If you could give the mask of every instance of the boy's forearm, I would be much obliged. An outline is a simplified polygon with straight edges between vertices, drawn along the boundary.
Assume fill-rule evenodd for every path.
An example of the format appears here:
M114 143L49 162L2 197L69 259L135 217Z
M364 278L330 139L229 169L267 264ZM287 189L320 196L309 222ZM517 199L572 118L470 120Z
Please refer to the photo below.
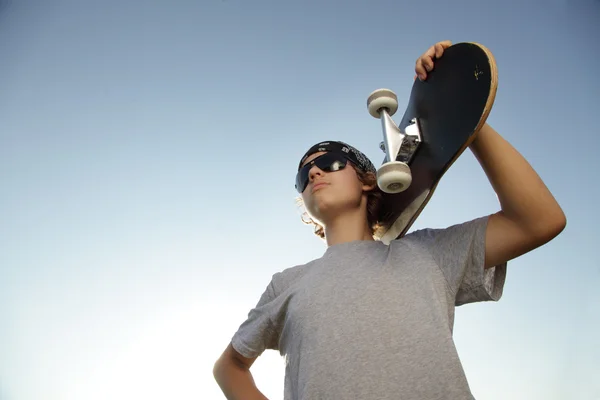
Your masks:
M534 232L549 229L546 225L549 221L557 221L558 225L564 218L564 214L552 195L542 180L521 154L487 124L485 124L470 147L476 157L480 163L499 199L503 214L508 218L530 229Z
M228 400L269 400L258 389L256 385L249 369L238 365L232 361L228 360L226 361L220 361L215 367L214 372L214 376L223 393Z

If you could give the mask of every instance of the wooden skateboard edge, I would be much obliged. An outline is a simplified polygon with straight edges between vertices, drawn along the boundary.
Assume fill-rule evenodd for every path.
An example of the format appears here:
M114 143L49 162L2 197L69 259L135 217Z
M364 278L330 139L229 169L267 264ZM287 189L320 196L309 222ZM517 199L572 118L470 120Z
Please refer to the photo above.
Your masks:
M494 56L490 50L485 46L479 43L475 42L470 42L468 43L477 46L484 51L489 61L490 67L491 78L490 87L490 92L483 112L479 122L475 130L476 134L484 126L488 118L495 101L496 96L497 92L498 82L498 74L496 61ZM463 149L460 153L462 153Z
M387 229L381 228L375 232L374 236L379 240L386 244L405 235L431 199L439 183L448 170L472 143L476 138L479 131L486 123L494 103L497 92L498 80L498 75L497 66L495 58L489 49L485 46L476 42L465 42L477 46L484 51L489 61L491 74L490 91L482 114L473 134L469 138L453 158L441 172L440 179L427 191L422 192L411 204L408 209L404 210L399 216ZM412 215L412 217L405 223L407 211L414 209L413 204L423 197L421 204ZM422 196L426 193L425 197Z

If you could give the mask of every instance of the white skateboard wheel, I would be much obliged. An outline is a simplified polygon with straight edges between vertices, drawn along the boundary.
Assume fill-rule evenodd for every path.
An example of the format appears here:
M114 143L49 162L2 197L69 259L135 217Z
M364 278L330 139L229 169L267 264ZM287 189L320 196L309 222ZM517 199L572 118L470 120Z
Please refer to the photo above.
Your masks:
M382 164L377 171L377 181L378 185L383 192L392 194L399 193L407 189L410 185L412 181L412 176L409 165L398 161L393 161Z
M396 94L392 91L388 89L379 89L372 92L369 96L367 100L367 105L369 113L375 118L379 119L381 110L385 108L390 116L394 115L398 108L398 102Z

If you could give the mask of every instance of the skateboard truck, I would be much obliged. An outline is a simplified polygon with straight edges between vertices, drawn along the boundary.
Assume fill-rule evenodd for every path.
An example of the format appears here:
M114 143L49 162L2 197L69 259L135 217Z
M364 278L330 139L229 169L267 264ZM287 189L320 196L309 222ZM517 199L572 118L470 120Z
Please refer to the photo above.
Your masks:
M405 133L402 133L389 116L386 116L383 126L384 135L387 139L388 143L395 142L389 146L393 148L392 154L397 154L396 160L409 164L413 157L421 141L421 136L420 127L416 118L411 119L410 124L405 129ZM386 147L384 142L380 142L380 149L389 157ZM395 134L399 135L400 141L395 135ZM401 147L396 151L397 146ZM399 141L399 143L394 143Z
M389 193L399 193L407 189L413 180L409 165L421 141L420 127L417 119L411 120L411 124L406 127L405 132L400 130L391 117L398 109L397 95L393 91L386 89L378 89L370 94L367 101L368 112L374 117L381 120L384 141L380 143L380 148L386 154L385 161L377 170L377 182L382 191Z

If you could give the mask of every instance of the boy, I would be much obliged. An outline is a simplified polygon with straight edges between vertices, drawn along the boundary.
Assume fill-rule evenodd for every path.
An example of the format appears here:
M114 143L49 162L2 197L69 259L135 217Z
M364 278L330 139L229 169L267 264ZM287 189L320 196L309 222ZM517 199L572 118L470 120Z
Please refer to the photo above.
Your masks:
M285 400L350 399L473 399L453 342L452 333L455 306L475 301L498 301L502 293L507 262L550 241L564 229L567 220L560 207L536 173L516 150L486 123L470 147L484 170L500 201L501 210L495 214L443 229L426 229L413 232L387 246L372 238L380 193L375 178L375 167L363 154L345 143L327 142L313 146L301 160L295 184L316 231L327 243L325 254L320 258L275 274L259 301L215 365L214 376L227 398L244 400L265 399L254 383L249 367L265 349L277 349L286 359ZM419 79L426 79L435 59L440 57L451 42L444 41L431 46L417 61L415 70Z

